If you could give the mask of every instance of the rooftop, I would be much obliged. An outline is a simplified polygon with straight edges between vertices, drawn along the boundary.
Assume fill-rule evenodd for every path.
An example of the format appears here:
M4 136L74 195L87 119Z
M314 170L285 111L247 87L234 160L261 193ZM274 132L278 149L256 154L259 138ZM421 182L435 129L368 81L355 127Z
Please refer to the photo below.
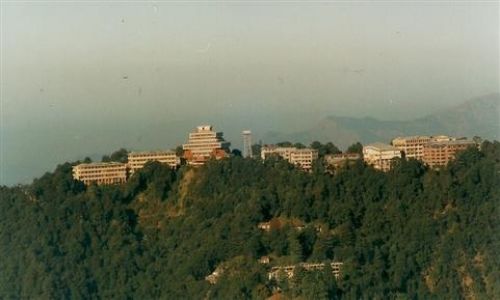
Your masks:
M115 162L96 162L92 163L84 163L76 165L75 167L80 167L87 168L96 167L115 166L123 166L127 165L125 163Z
M297 147L289 146L291 147L286 147L270 144L268 145L264 145L263 144L262 149L271 150L279 149L286 150L295 150L296 148Z
M175 154L175 152L171 150L155 150L153 151L143 151L131 152L127 155L132 156L149 155L162 155L171 154Z
M298 148L294 149L294 152L300 152L298 153L305 152L303 153L317 152L318 150L310 148L303 148L299 149Z
M428 144L428 145L432 146L447 145L472 145L476 143L472 140L462 139L458 139L456 140L451 140L437 141L433 141Z
M394 140L406 140L423 139L428 139L432 137L428 136L423 136L416 135L412 136L399 136L393 139Z
M197 126L197 131L212 131L212 127L213 129L212 125L204 124L206 125L201 125Z
M377 142L375 143L369 144L363 147L368 147L375 148L379 150L390 151L399 151L399 149L391 145L383 143Z

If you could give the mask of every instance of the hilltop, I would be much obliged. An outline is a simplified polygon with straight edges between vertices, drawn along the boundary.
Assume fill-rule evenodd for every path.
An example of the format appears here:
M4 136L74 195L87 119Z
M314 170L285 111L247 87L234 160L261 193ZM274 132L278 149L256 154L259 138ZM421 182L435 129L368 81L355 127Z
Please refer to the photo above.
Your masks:
M184 167L176 171L157 163L150 163L133 175L127 183L110 186L86 186L72 178L71 167L76 163L65 163L26 186L0 188L0 298L65 299L69 298L208 299L265 299L280 292L284 299L434 298L447 299L492 299L500 295L500 267L497 253L500 246L498 221L500 193L498 185L500 166L500 143L484 142L480 151L473 148L465 151L452 163L440 171L429 170L417 160L399 160L394 169L386 173L379 172L359 161L334 175L325 173L322 164L317 164L311 173L303 172L281 159L273 158L264 161L236 157L210 162L199 168ZM273 266L298 265L293 279L268 279ZM327 266L323 271L305 271L305 266L334 262L342 262L341 276L336 280ZM204 279L217 270L225 270L214 285ZM259 228L259 224L269 221L272 225L269 231ZM270 257L268 265L260 263L261 257Z
M307 130L300 132L290 133L268 132L263 140L271 142L286 140L297 140L307 143L317 140L322 141L334 141L339 146L344 148L358 141L365 143L380 141L388 142L396 136L415 135L431 135L442 134L454 136L466 136L471 137L475 135L488 139L500 139L500 94L492 94L473 99L454 107L434 113L424 117L406 121L384 121L369 117L361 118L330 116L322 120L318 124Z

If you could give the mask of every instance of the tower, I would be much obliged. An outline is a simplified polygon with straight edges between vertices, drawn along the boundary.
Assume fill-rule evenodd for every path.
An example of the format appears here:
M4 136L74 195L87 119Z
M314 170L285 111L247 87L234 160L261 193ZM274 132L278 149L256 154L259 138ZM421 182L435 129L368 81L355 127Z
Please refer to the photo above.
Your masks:
M252 148L252 135L250 130L245 130L242 132L243 138L243 156L244 158L251 157L249 158L253 157Z

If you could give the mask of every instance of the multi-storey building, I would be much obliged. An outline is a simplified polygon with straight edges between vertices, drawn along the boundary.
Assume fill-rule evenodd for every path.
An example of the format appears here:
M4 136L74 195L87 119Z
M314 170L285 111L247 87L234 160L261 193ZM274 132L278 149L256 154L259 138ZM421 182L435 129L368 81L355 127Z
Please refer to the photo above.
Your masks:
M74 179L82 181L84 184L89 185L93 183L100 185L105 184L115 184L122 183L126 182L127 178L127 165L123 163L113 162L107 162L105 163L86 163L77 165L73 167L73 177Z
M311 170L312 166L312 162L318 158L318 151L314 149L309 148L299 149L295 147L279 147L272 145L267 145L262 147L261 152L261 158L265 159L272 155L278 155L292 164L296 165L305 170Z
M166 164L172 168L176 168L180 163L180 159L175 152L171 151L146 151L142 152L130 152L128 155L128 164L130 171L130 176L138 170L144 167L145 164L150 161L157 161L161 163Z
M222 132L215 132L212 126L208 125L197 126L196 131L189 133L189 138L187 143L183 145L184 157L190 165L203 165L208 159L213 158L220 159L226 157L229 150L230 143L224 140Z
M280 147L273 145L266 145L261 148L261 157L263 160L268 158L269 156L273 155L277 155L288 161L290 160L291 154L294 151L298 149L294 147Z
M412 158L421 160L423 157L423 152L424 145L428 143L432 138L429 136L407 136L405 137L397 137L392 140L392 145L400 150L404 153L406 158Z
M412 158L420 160L423 160L424 154L424 146L430 142L435 142L448 141L455 140L455 138L443 135L437 136L415 136L397 137L392 140L392 145L397 148L403 152L406 158Z
M456 156L457 152L462 151L470 147L477 146L475 142L471 140L463 139L458 139L454 140L449 140L433 141L428 143L424 146L424 150L423 161L432 168L434 168L447 165L449 161L453 160Z
M365 162L370 165L374 166L375 169L378 169L383 171L387 171L391 169L393 158L401 158L401 150L393 146L381 143L372 143L374 144L367 145L363 147L363 157Z
M325 161L327 165L334 168L335 169L337 169L343 166L347 163L348 164L354 162L359 159L361 159L361 155L358 153L343 153L339 154L331 154L325 155Z
M303 149L295 149L297 150L291 152L289 162L305 170L311 170L313 161L315 161L318 157L318 151L314 149L307 148Z

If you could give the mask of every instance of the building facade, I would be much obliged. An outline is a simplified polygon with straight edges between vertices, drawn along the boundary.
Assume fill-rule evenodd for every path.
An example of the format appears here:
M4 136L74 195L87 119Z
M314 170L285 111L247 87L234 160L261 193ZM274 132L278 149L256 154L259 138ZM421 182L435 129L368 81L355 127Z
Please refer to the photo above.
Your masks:
M220 159L226 157L229 150L230 143L224 140L222 132L214 132L212 125L203 125L197 127L195 131L189 134L189 138L187 143L183 144L184 156L189 165L202 165L211 158Z
M391 169L393 159L397 158L401 158L401 150L393 146L387 144L379 143L372 143L374 144L367 145L363 147L363 158L366 163L373 166L376 169L383 171L387 171Z
M412 158L422 160L424 155L424 145L431 141L431 136L408 136L406 137L398 137L393 139L391 143L392 145L400 150L404 153L406 158Z
M128 155L128 166L130 171L130 175L134 174L138 170L144 167L145 164L150 161L157 161L163 164L165 164L172 168L176 168L180 163L180 158L172 151L145 151L143 152L130 152Z
M311 170L313 161L318 158L318 151L314 149L309 148L299 149L295 147L279 147L272 145L266 145L261 148L261 158L264 160L273 155L277 155L281 157L291 163L305 170Z
M326 265L325 263L305 263L303 262L296 265L278 266L272 267L270 271L268 272L268 276L269 280L273 280L290 279L294 277L296 269L299 266L305 270L310 272L313 271L320 271L324 269ZM335 279L339 279L342 275L341 271L344 262L336 262L331 262L330 266L333 275ZM279 278L283 275L286 278Z
M477 145L474 141L465 139L457 139L455 140L448 140L434 141L430 142L424 146L424 153L423 160L430 168L435 168L447 165L451 160L455 159L457 153L466 149L469 147L477 147Z
M123 163L113 162L108 162L104 163L86 163L77 165L73 167L73 178L76 180L82 181L85 185L89 185L94 183L98 185L111 184L117 184L126 182L127 178L127 165Z
M273 145L266 145L261 148L261 158L264 160L268 158L269 156L273 155L277 155L288 161L289 161L291 156L291 152L292 152L298 149L294 147L280 147Z
M303 169L308 171L312 169L313 160L314 162L318 157L318 151L314 149L307 148L305 149L295 149L297 150L291 152L289 162Z
M431 142L440 142L456 140L455 138L443 135L439 135L437 136L415 136L397 137L392 140L391 144L403 152L406 158L412 158L420 160L423 160L424 154L424 146Z

